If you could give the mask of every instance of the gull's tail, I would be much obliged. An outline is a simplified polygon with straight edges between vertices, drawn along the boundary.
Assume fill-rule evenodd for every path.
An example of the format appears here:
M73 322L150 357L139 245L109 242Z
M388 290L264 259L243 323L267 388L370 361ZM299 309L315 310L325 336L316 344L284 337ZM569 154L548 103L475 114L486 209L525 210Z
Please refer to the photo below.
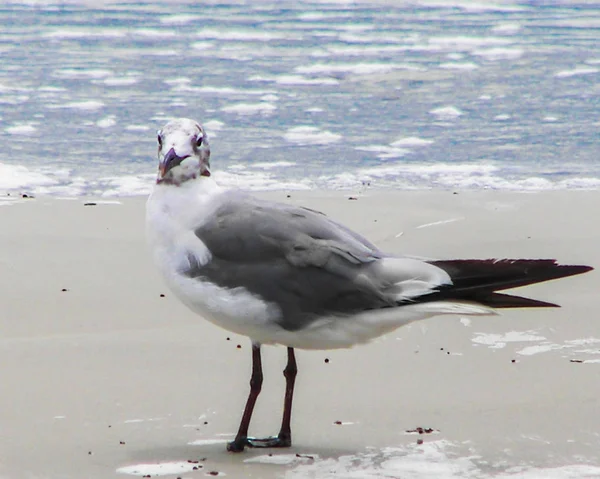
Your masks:
M429 263L446 271L452 279L452 285L444 287L432 294L419 298L433 301L446 300L460 300L476 302L494 308L551 307L560 307L556 304L512 295L500 293L498 291L580 274L594 269L590 266L578 265L561 265L552 259L498 259L470 260L447 260L433 261Z

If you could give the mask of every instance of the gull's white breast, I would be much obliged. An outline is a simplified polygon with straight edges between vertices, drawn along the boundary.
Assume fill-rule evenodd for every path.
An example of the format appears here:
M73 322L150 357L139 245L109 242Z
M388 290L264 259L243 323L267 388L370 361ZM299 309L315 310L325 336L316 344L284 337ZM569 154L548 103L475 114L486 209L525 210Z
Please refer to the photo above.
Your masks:
M272 322L279 313L277 306L266 302L242 288L224 288L210 282L187 276L183 272L191 266L189 256L193 255L198 265L203 266L212 260L212 254L204 243L195 233L215 211L221 201L222 190L211 181L204 179L200 182L186 182L180 186L168 185L157 185L147 202L146 217L147 240L150 246L154 261L170 289L184 304L204 318L225 329L254 338L264 338L266 330L280 327Z

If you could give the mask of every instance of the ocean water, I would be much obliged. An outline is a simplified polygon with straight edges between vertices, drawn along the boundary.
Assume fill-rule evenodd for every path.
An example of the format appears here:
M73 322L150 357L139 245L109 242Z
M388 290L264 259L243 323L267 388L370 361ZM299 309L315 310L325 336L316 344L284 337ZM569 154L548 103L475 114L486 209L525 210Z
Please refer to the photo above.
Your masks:
M368 187L469 189L478 188L526 190L600 188L600 6L594 2L556 1L415 0L411 1L308 1L110 2L0 1L0 191L68 196L91 195L118 196L148 193L156 171L156 131L171 117L189 116L205 124L211 140L213 172L223 184L254 189L358 188Z

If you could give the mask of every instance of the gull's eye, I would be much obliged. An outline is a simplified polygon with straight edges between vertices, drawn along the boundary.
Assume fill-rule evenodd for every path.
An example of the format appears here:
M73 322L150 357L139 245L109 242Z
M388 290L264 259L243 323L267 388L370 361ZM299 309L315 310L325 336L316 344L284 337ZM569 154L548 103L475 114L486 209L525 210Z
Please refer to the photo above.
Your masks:
M201 136L198 136L195 143L197 147L200 147L202 145L203 141L203 136L199 135Z

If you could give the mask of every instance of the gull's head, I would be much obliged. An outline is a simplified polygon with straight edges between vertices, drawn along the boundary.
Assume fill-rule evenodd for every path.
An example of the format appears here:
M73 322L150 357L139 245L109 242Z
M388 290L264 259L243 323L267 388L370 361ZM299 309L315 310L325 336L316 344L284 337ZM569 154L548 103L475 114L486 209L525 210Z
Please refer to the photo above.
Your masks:
M203 176L210 176L210 149L206 133L201 125L193 120L185 118L169 121L158 133L158 153L159 167L157 183L168 183L178 185L186 181Z

